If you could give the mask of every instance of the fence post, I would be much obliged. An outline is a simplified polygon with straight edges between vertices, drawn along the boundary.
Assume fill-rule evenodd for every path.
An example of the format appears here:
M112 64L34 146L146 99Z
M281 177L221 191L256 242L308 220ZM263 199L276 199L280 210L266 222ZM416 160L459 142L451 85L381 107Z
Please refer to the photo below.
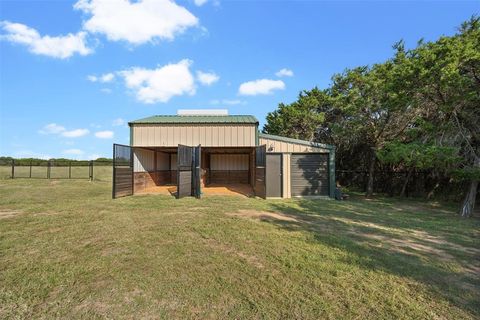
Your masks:
M90 181L93 181L93 160L90 160L89 167L89 177Z
M30 162L30 165L29 178L32 178L32 159Z
M71 161L69 161L69 179L71 179Z
M14 175L15 161L16 160L12 159L12 164L11 173L12 177L10 178L14 179Z
M50 175L51 165L50 160L48 160L47 165L47 179L50 179Z

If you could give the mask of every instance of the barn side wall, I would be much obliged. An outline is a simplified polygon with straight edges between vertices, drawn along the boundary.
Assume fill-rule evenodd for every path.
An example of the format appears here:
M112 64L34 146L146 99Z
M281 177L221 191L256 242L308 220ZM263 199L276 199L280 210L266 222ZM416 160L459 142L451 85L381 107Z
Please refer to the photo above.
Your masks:
M259 145L267 145L267 152L283 152L281 153L289 152L287 153L306 152L329 153L329 149L322 148L293 143L280 141L261 137L259 139Z
M180 144L191 146L202 145L202 147L254 147L257 128L255 124L232 124L228 125L224 124L174 124L131 124L132 136L132 145L140 147L176 147Z
M329 164L328 168L329 172L329 193L330 197L333 197L335 186L335 153L333 149L322 148L298 143L282 141L275 139L271 139L264 137L259 137L259 145L266 145L267 152L273 152L282 153L282 179L283 187L282 198L291 198L291 153L329 153Z

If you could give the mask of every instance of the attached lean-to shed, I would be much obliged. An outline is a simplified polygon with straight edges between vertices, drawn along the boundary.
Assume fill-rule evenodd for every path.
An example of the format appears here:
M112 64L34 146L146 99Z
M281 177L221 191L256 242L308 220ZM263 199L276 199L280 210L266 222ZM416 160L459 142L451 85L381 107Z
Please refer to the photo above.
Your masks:
M203 195L218 194L219 190L251 196L257 196L265 198L285 198L307 196L333 197L335 185L334 162L335 152L332 146L260 133L258 129L258 120L252 115L208 115L183 114L154 116L130 122L130 146L115 144L113 148L114 169L113 178L113 197L144 193L173 194L179 198L185 196L195 196L199 198Z

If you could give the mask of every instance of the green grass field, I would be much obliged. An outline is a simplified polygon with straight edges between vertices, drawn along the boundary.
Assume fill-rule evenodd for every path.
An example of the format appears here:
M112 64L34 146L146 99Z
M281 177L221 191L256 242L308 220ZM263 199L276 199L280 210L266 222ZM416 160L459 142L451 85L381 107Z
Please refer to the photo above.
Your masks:
M340 319L475 319L480 317L480 219L462 220L455 215L454 208L447 205L385 198L368 201L359 196L343 202L324 200L267 200L232 197L187 198L178 200L165 196L135 196L112 200L110 182L106 179L93 182L82 180L44 180L36 179L0 180L0 318L203 318L236 319L251 318Z

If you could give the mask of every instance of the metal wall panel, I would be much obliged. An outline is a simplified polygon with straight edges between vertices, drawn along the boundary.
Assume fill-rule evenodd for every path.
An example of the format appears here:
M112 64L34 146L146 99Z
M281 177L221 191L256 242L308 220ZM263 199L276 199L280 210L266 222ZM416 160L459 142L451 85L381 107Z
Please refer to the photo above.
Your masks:
M282 197L282 154L268 154L267 152L266 159L266 197Z
M249 171L249 154L211 154L210 159L210 169L216 171L237 170L242 171L240 170Z
M142 149L135 149L134 147L133 151L134 167L134 172L143 172L154 171L155 166L154 157L154 153L156 153L152 150Z
M291 154L291 170L290 174L291 186L291 196L328 196L330 192L329 184L328 161L328 154L309 153L305 154Z
M283 188L282 197L285 198L290 198L291 196L291 188L290 184L291 180L290 179L290 166L291 154L287 153L283 153L282 155L283 169Z
M202 145L202 147L233 147L237 146L250 147L255 147L255 133L257 128L255 124L217 124L219 125L205 124L178 125L168 124L132 124L132 146L155 147L167 146L170 147L175 147L180 144L193 146L196 145Z
M169 170L170 168L170 163L169 165L170 157L168 153L161 152L157 152L157 170Z
M287 152L291 153L306 152L327 153L330 151L326 149L298 144L286 142L271 139L263 138L259 138L260 144L261 145L265 144L267 147L267 152Z

